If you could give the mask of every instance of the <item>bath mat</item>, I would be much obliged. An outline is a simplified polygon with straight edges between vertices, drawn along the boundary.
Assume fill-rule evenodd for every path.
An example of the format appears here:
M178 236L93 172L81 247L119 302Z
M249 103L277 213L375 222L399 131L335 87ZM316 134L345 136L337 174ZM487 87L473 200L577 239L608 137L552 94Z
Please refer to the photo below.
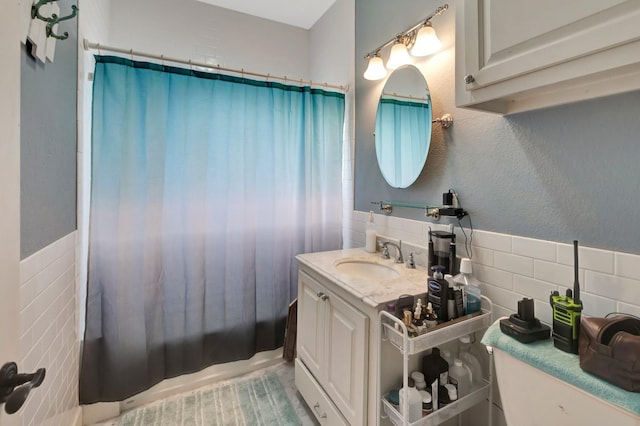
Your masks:
M297 425L302 424L277 375L273 373L267 373L258 377L237 380L216 386L201 389L179 398L165 400L135 409L123 415L117 425L121 426L219 426L249 426L260 425L264 426Z

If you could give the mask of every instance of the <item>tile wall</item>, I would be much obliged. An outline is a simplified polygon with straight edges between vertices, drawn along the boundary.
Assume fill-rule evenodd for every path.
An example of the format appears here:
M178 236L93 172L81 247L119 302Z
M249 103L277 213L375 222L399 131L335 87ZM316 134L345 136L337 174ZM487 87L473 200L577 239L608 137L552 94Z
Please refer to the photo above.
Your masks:
M22 361L18 363L18 372L23 373L31 373L42 367L46 368L45 380L40 387L32 390L25 404L18 413L21 417L21 425L66 426L80 424L80 411L78 401L79 343L77 333L76 302L76 244L77 232L73 232L40 251L23 260L20 265L20 313L21 335L20 341Z
M574 278L573 257L573 245L571 241L565 244L479 230L474 230L472 241L470 245L474 274L482 283L483 294L490 298L494 305L494 318L509 315L517 310L517 302L524 297L533 298L535 302L535 315L543 322L550 323L552 314L549 299L550 291L557 290L563 294L566 288L573 287ZM579 247L579 279L585 316L603 316L611 312L623 312L640 316L640 255L603 250L589 247ZM447 219L442 219L437 224L376 214L375 225L379 235L401 240L405 258L411 250L417 252L415 257L417 265L427 265L427 228L447 230ZM353 211L351 218L351 227L345 238L345 248L364 246L364 229L368 213ZM464 244L465 238L456 222L455 228L458 256L468 257ZM471 230L464 228L468 237Z

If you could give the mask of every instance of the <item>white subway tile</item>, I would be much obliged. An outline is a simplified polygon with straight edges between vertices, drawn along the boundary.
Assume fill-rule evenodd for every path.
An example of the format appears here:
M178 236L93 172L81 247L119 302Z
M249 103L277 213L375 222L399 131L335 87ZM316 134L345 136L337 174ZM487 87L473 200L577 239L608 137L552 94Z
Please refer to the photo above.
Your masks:
M36 297L37 293L37 288L36 277L32 277L32 278L25 282L20 286L20 309L22 310Z
M581 293L581 299L583 306L583 313L588 316L594 316L603 317L609 313L616 311L617 307L616 301L612 299L599 296L588 293Z
M492 250L482 248L478 247L472 247L472 261L473 265L478 264L486 266L494 266L494 251ZM460 249L458 248L456 253L460 254Z
M494 254L494 267L500 269L517 274L526 276L533 277L533 259L527 257L496 251Z
M558 285L552 284L545 281L538 280L528 277L518 275L514 275L513 279L515 292L520 294L529 298L533 298L548 304L549 302L549 297L552 291L558 290Z
M556 244L552 242L528 238L514 236L512 239L512 250L514 254L525 256L532 258L554 262L556 261Z
M585 278L585 290L590 293L612 299L620 300L630 304L640 305L640 281L588 271L586 271Z
M551 325L553 320L553 314L551 306L549 302L545 302L540 300L534 299L534 316L542 322L548 325Z
M480 265L474 265L473 269L473 273L481 282L500 287L504 289L511 290L513 289L513 274L509 272L491 267Z
M474 245L483 248L499 251L507 252L511 252L512 248L512 239L509 235L490 232L484 231L474 231Z
M534 277L540 280L559 285L563 287L572 287L574 280L574 272L572 267L544 261L540 260L534 260Z
M614 252L604 250L585 247L579 247L578 258L579 267L588 270L601 272L609 274L613 274L614 270ZM573 245L563 244L558 244L558 263L574 267L574 250Z
M513 313L515 313L517 309L504 307L494 304L493 307L492 317L493 321L500 319L498 318L507 317L509 316Z
M482 286L482 294L489 298L495 306L496 305L500 306L513 312L517 312L517 301L521 299L521 296L511 291L508 291L499 287L494 286L486 284Z
M618 312L630 314L635 316L640 317L640 305L635 305L618 301L616 311Z
M40 272L42 268L41 264L42 260L41 256L38 252L21 261L20 264L20 278L21 284L33 278L36 274Z
M624 253L615 253L615 274L619 276L640 280L640 256L632 254Z

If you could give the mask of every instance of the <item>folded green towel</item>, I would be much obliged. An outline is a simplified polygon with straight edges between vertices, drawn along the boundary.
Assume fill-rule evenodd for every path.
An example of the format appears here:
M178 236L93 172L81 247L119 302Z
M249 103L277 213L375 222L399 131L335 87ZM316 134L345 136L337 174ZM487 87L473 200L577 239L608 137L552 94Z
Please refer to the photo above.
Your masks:
M640 394L627 391L585 372L580 368L578 355L567 353L554 347L552 339L542 340L526 344L520 342L500 331L499 320L492 324L482 338L482 342L485 346L489 346L497 348L532 366L615 405L640 415Z

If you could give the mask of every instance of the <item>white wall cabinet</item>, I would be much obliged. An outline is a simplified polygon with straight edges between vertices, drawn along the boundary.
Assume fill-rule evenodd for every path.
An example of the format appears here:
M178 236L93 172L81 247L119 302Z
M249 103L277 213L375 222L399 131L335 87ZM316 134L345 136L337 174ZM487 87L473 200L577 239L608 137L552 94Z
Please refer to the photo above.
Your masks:
M328 289L330 284L314 278L300 270L298 290L298 321L296 373L296 385L321 424L334 425L343 424L364 425L366 420L366 389L368 346L368 317Z
M640 89L640 0L539 0L534 2L522 0L463 0L456 3L456 105L503 114L520 112L618 93Z

